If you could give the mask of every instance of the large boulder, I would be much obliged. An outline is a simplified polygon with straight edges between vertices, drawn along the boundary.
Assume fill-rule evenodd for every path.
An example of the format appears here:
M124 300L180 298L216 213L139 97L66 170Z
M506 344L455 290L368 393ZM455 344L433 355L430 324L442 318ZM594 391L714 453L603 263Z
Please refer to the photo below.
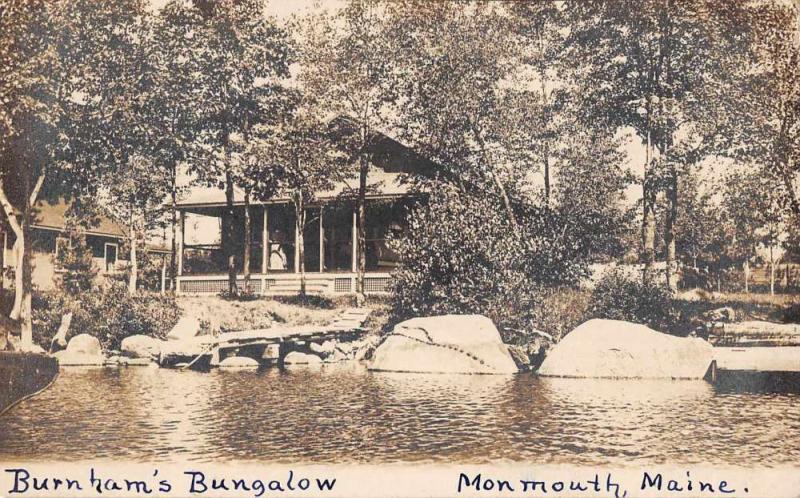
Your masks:
M85 333L83 334L79 334L71 338L67 344L66 351L73 353L79 353L91 355L102 355L102 349L99 340L95 337Z
M489 318L479 315L445 315L441 316L415 318L398 324L384 341L378 346L373 355L373 360L369 368L373 370L430 373L497 374L511 374L519 371L514 361L494 324Z
M121 342L121 351L124 356L132 358L136 358L157 359L160 354L163 341L149 336L141 335L134 335L124 338Z
M650 378L699 379L704 377L712 360L713 347L707 342L698 338L681 338L658 332L643 325L613 320L594 319L583 323L567 335L551 349L538 371L540 375L547 376L593 378Z
M68 341L66 349L57 352L53 355L58 359L59 365L64 366L103 366L106 360L98 339L88 334L78 334Z

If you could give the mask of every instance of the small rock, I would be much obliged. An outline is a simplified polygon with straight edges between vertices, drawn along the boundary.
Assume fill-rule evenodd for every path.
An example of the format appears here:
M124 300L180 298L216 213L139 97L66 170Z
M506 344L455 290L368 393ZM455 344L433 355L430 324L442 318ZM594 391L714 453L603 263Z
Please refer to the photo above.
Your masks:
M380 335L370 335L357 342L354 344L355 350L354 359L358 361L366 360L371 358L372 354L380 343L382 339Z
M219 363L219 368L226 369L259 369L259 362L253 358L245 357L233 356L224 359Z
M356 348L356 345L352 342L339 342L336 346L337 350L346 355L350 355Z
M124 357L120 358L120 365L131 366L148 366L153 363L151 359L147 358L133 358Z
M278 360L280 356L280 345L276 344L271 344L266 346L262 355L262 359L267 360Z
M514 345L508 345L508 350L517 366L520 370L527 371L530 366L530 359L525 347Z
M114 355L107 358L106 357L105 364L107 366L117 366L122 362L122 358L118 355Z
M205 353L210 352L209 342L209 338L205 336L199 336L188 339L169 341L165 341L161 346L161 350L158 363L162 366L173 366L182 363L189 363L199 355Z
M309 364L321 364L322 360L319 356L311 354L301 353L302 352L293 351L286 355L284 359L284 364L292 365Z
M121 344L121 348L123 355L132 358L142 358L149 359L158 357L161 351L162 341L152 337L143 335L133 335L122 340Z
M707 321L718 322L724 322L729 323L735 321L735 310L730 307L721 307L707 312L702 315Z
M334 350L334 352L329 355L324 359L325 363L334 363L344 361L348 359L347 355L338 350Z

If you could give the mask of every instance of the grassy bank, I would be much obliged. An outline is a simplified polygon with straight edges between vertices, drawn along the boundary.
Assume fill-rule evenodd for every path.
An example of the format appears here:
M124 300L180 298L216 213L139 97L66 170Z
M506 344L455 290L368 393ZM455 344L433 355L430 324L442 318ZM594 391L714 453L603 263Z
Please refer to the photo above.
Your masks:
M297 296L266 297L244 300L230 299L217 296L188 296L177 298L177 302L183 313L197 316L209 332L243 330L263 328L279 325L297 326L308 325L327 325L346 309L356 306L354 300L349 297L340 297L332 298L317 296L308 296L304 298ZM386 309L387 305L380 299L368 300L366 306L374 310L366 326L372 330L380 330L386 324L387 314Z

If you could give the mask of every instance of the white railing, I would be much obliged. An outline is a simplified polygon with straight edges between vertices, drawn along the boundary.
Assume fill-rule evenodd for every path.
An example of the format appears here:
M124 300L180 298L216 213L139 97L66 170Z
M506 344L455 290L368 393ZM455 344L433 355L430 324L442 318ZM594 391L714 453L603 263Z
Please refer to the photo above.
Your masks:
M253 293L265 295L289 295L298 293L300 289L300 275L296 273L270 273L268 274L251 274L250 279L250 289ZM356 287L356 273L318 273L308 272L306 276L306 289L308 293L319 294L350 294L354 292ZM207 294L216 294L228 290L228 276L224 274L215 275L194 275L177 277L177 293L184 295ZM365 274L365 293L375 295L386 294L390 291L391 279L391 274L383 272L371 272ZM244 285L244 279L242 275L237 275L237 284L241 290Z

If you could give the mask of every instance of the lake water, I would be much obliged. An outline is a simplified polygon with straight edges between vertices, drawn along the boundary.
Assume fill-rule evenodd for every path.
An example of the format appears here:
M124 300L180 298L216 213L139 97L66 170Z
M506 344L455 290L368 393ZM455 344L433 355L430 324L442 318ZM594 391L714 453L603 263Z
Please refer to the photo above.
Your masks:
M215 461L255 460L290 463L326 462L337 463L526 461L536 463L610 464L621 463L796 464L800 459L800 394L722 392L702 381L636 381L548 379L526 374L514 376L479 376L370 373L355 364L319 370L241 372L215 371L205 373L146 368L64 370L51 388L0 416L0 460L79 460L99 458L158 461L194 460Z

